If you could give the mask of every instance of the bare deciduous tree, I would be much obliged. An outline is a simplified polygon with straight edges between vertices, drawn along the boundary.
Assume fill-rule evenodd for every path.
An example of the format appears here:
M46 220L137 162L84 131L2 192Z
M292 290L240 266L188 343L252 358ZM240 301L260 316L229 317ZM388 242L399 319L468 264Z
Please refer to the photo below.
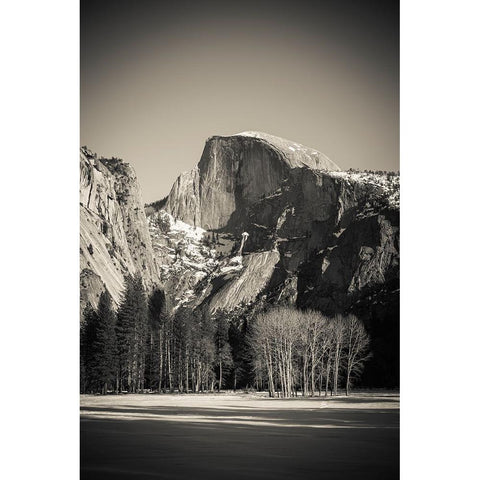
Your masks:
M332 340L333 358L333 387L332 391L333 395L337 395L338 391L338 384L339 374L342 357L342 353L345 330L345 322L344 317L340 315L336 315L331 321Z
M315 395L317 379L319 396L322 391L324 377L326 396L330 387L331 395L338 395L340 381L344 378L347 395L353 378L359 375L368 356L368 337L362 322L353 316L337 315L333 318L328 318L318 312L297 310L292 308L279 307L257 315L250 329L249 342L252 353L252 365L255 372L256 384L263 384L262 378L265 374L270 396L274 396L278 389L283 397L291 397L300 387L304 396Z
M369 351L369 337L362 322L358 318L353 315L350 315L345 318L345 333L346 355L346 374L345 389L346 395L348 395L352 380L358 376L362 371L366 360L367 360L371 357L371 353Z

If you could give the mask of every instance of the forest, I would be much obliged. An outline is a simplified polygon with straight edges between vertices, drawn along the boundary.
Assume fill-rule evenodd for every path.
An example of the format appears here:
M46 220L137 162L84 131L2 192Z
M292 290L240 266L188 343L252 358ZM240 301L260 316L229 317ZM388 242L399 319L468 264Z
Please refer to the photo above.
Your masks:
M126 277L123 297L117 311L108 292L102 292L96 310L89 303L85 308L80 328L80 393L194 393L218 391L222 389L267 391L270 397L281 397L349 394L351 388L360 378L366 361L371 357L369 336L362 322L353 315L338 315L328 317L317 311L303 311L293 307L263 306L239 312L210 312L181 307L172 312L162 289L157 289L147 295L140 275Z

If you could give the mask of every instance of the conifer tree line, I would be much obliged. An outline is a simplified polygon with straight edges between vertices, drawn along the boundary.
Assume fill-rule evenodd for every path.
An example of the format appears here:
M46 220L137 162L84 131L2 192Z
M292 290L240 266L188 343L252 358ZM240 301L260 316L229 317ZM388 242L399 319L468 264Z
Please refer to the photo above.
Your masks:
M145 389L145 377L147 345L148 319L147 298L140 275L126 277L123 299L116 313L110 295L107 291L101 293L97 310L94 310L90 304L85 307L80 334L80 386L81 392L97 393L107 393L107 391L121 391L136 392Z
M123 297L116 313L109 292L102 292L96 311L89 303L85 308L81 328L80 343L81 393L130 392L186 392L195 393L248 387L268 391L270 396L290 397L300 392L304 395L326 394L336 395L342 387L347 394L353 382L359 378L365 362L369 357L369 339L362 322L352 315L329 318L312 311L303 312L292 307L273 308L264 312L241 316L221 311L214 313L182 307L172 313L168 311L166 297L162 290L156 289L147 296L140 275L126 277Z

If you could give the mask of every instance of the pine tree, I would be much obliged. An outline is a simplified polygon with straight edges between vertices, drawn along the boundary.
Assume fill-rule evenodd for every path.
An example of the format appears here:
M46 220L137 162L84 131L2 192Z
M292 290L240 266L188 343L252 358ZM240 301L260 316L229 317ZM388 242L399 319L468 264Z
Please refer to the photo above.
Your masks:
M106 394L108 387L115 387L117 357L116 353L116 335L115 331L116 315L113 309L111 296L107 291L103 291L100 297L97 311L97 315L95 331L91 348L92 352L92 362L91 379L96 391Z
M216 368L218 372L218 390L220 391L224 384L225 380L233 365L232 349L228 341L229 331L229 324L228 319L224 313L220 312L217 317L216 327L215 342L216 351L215 352L215 358Z
M149 388L161 390L162 386L164 359L164 346L166 334L166 299L164 291L160 289L155 289L150 296L148 302L149 333L147 339L146 376L147 384Z
M136 305L135 328L135 341L136 369L137 369L135 378L136 384L136 389L144 390L145 386L145 382L146 348L146 342L148 334L148 309L147 298L141 275L138 272L134 277L134 288Z
M122 301L118 310L116 330L119 367L119 386L121 391L130 388L132 375L131 348L133 341L134 306L132 301L133 293L133 280L131 276L125 277L125 289Z
M92 347L95 337L98 317L90 302L88 302L83 312L83 321L81 322L80 339L80 379L81 383L80 387L82 393L86 393L92 391L92 377L93 359L94 359Z
M117 336L119 359L119 365L120 387L131 392L135 392L144 388L144 383L146 344L147 329L148 321L147 304L145 292L140 274L136 273L134 277L127 276L125 280L126 286L122 301L118 311L117 332Z
M193 312L191 320L192 356L196 366L195 371L194 391L197 392L202 391L213 390L214 381L215 377L214 373L215 347L214 341L215 327L212 317L208 312L203 311Z
M235 391L238 385L245 379L243 378L248 369L246 364L248 363L245 338L246 336L246 329L247 323L245 319L241 318L231 318L228 333L229 344L232 349L232 367L230 371L231 382L234 390Z

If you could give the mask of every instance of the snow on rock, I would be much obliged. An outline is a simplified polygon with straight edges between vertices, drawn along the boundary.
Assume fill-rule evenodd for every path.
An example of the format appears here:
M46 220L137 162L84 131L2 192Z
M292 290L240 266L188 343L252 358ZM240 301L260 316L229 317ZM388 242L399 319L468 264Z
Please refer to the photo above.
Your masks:
M148 221L153 247L157 261L160 266L162 284L170 294L174 310L183 304L194 303L203 296L200 291L204 285L211 285L212 281L218 278L223 285L215 295L215 299L210 306L211 310L222 308L233 308L239 304L253 301L269 280L279 259L278 251L265 252L221 258L215 250L206 243L208 232L201 228L192 226L175 218L163 209L149 216ZM245 240L248 235L245 231L241 238Z
M236 256L231 258L226 266L222 266L219 270L219 273L222 274L237 272L241 271L243 267L243 263L242 256Z
M373 187L377 187L382 196L385 198L389 207L395 209L399 209L400 195L400 176L396 174L389 174L376 172L354 171L333 171L328 173L329 175L336 178L342 178L348 182L355 183L353 182L369 185Z
M190 300L194 293L194 289L197 284L216 269L219 264L215 250L206 244L205 239L206 231L199 227L195 227L175 218L163 209L149 216L148 221L154 252L160 267L161 282L166 286L167 290L173 294L173 301L176 306Z

